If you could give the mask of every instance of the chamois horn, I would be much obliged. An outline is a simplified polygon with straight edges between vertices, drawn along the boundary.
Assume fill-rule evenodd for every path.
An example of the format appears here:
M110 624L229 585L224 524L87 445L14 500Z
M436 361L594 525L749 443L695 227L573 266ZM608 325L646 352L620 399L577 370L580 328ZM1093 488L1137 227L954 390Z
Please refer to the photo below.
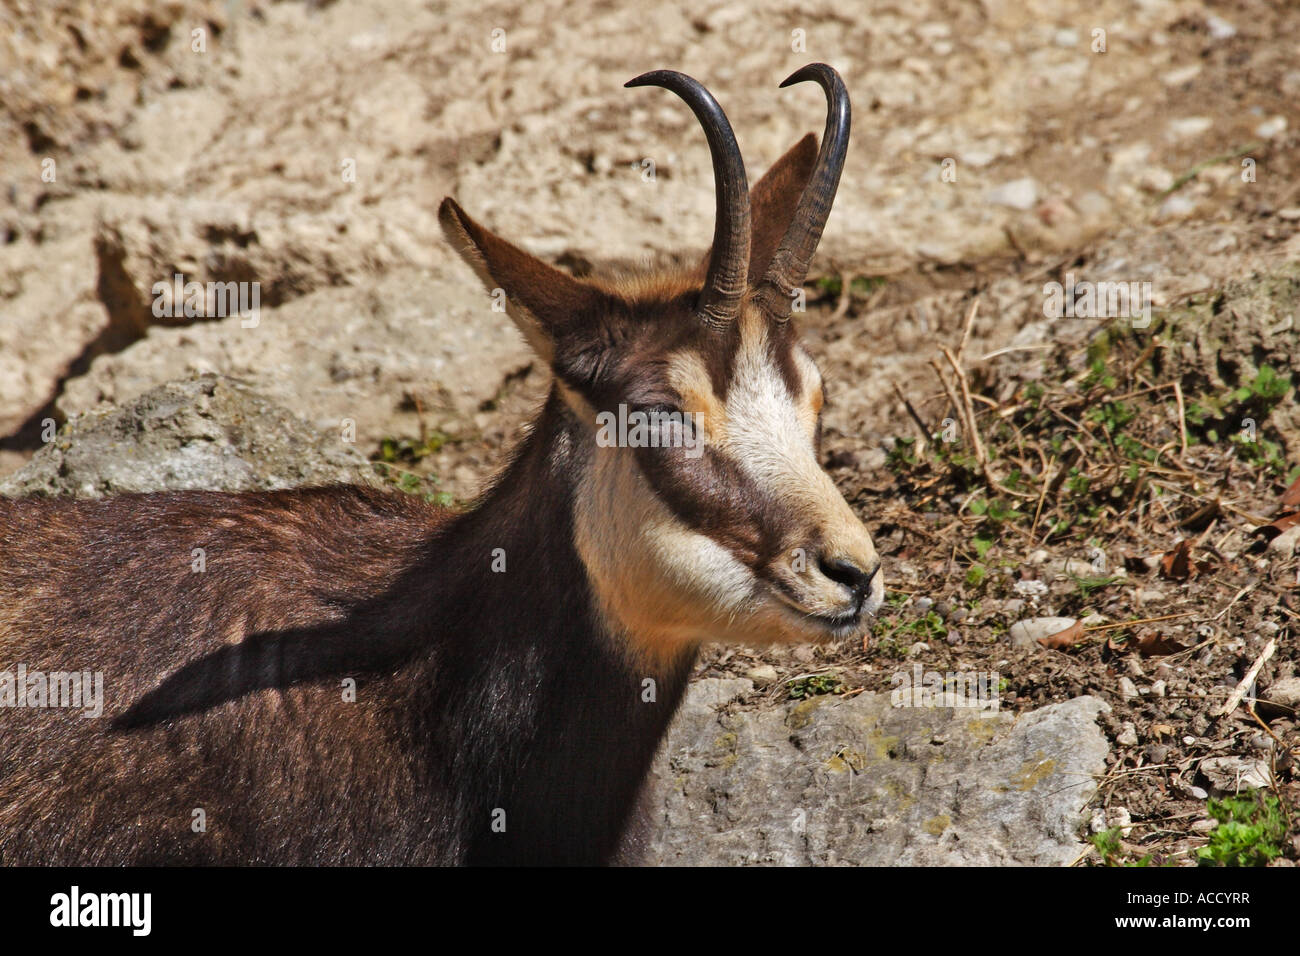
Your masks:
M714 236L705 283L697 308L702 321L723 328L735 319L741 299L746 292L751 232L749 190L743 160L730 124L715 98L695 79L676 71L658 70L645 73L626 83L625 87L658 86L674 92L688 104L703 127L710 149L715 179L716 207Z
M826 92L829 113L815 166L802 193L791 223L756 290L755 297L762 308L779 321L786 321L791 314L793 292L802 285L819 242L834 200L847 153L851 122L851 111L847 90L840 75L826 63L813 63L797 71L780 84L781 89L806 80L816 81Z

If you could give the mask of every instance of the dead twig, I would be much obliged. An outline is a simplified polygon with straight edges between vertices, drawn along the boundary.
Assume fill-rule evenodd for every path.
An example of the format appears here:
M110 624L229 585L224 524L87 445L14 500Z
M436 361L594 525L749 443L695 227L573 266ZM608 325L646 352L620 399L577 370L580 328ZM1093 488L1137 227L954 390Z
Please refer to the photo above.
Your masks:
M841 289L840 296L836 307L831 317L831 321L835 322L843 318L848 312L851 305L852 295L852 284L856 277L852 272L840 273Z
M909 415L918 428L920 445L922 452L928 444L929 435L926 426L914 406L901 390L896 382L891 382L891 387L898 398L903 404Z
M1176 380L1172 383L1177 405L1178 417L1178 425L1180 444L1180 459L1186 456L1188 449L1184 400L1180 382Z
M1252 684L1265 663L1272 657L1276 649L1276 639L1270 639L1264 649L1223 706L1212 712L1212 716L1225 716L1231 713L1240 704L1248 689Z
M978 312L979 306L979 299L977 296L972 302L964 321L961 338L955 354L959 363L962 358L968 342L973 322Z
M1221 619L1236 602L1247 593L1255 588L1256 584L1250 584L1240 589L1236 594L1220 612L1210 619L1211 623L1216 622Z
M1108 624L1085 626L1085 630L1091 632L1127 627L1186 617L1194 615L1195 611L1187 611L1173 614Z

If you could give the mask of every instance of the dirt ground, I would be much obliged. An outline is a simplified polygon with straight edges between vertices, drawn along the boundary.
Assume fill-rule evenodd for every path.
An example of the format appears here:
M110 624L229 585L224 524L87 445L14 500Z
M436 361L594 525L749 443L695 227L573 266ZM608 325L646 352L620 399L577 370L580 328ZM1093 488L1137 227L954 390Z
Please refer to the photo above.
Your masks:
M1214 713L1269 646L1252 694L1296 675L1300 582L1283 499L1300 463L1296 310L1300 299L1300 8L1263 2L1033 2L783 3L185 2L0 2L0 474L30 458L44 421L125 399L167 379L211 369L254 381L326 431L354 419L358 444L407 490L465 501L501 462L541 395L546 377L442 242L433 213L445 193L503 234L579 273L696 254L711 232L712 186L707 149L688 112L668 96L621 86L647 68L677 68L706 81L730 114L753 178L824 115L817 90L776 88L798 65L823 59L844 73L855 106L853 147L810 286L805 332L828 380L826 463L886 555L890 605L865 646L708 651L701 675L766 675L749 707L773 706L816 675L834 692L887 689L899 668L1000 672L1005 706L1024 709L1089 692L1109 701L1114 766L1099 790L1097 829L1123 828L1117 850L1083 859L1192 863L1209 827L1206 798L1241 788L1243 767L1261 773L1292 816L1299 807L1296 713L1266 706ZM152 284L178 271L200 281L259 280L265 309L260 330L242 329L238 318L156 320L148 309ZM1078 280L1150 283L1151 322L1046 316L1044 283ZM1067 648L1013 645L1011 625L1050 615L1084 622ZM1281 864L1300 856L1291 816Z

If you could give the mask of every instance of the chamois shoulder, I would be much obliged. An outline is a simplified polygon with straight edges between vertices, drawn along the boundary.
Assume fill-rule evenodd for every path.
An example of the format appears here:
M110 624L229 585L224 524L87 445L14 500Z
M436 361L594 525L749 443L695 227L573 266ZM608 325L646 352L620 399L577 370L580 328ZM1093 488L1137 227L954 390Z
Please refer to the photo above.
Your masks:
M262 632L315 626L344 619L357 608L390 591L427 550L450 514L405 494L339 485L259 493L184 491L131 494L92 500L60 498L0 499L0 644L45 633L66 649L95 645L111 633L124 663L140 655L186 655ZM95 622L98 633L86 633L85 621ZM230 606L231 595L239 595L237 609Z

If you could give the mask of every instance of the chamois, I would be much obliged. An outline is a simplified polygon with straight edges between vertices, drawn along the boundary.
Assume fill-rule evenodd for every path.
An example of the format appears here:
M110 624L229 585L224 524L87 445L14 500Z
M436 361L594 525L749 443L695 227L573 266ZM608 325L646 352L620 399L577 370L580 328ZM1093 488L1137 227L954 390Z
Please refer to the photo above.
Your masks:
M448 197L438 211L444 234L490 290L504 290L510 316L553 375L547 399L506 467L470 510L455 514L401 493L341 485L264 493L162 492L100 499L0 498L0 862L8 864L593 864L633 861L645 840L643 792L652 759L683 693L701 641L811 641L860 635L884 596L879 560L868 533L819 464L823 386L816 365L799 342L791 314L837 189L851 128L847 89L834 69L812 63L782 83L817 81L830 104L822 142L807 134L750 190L733 131L715 98L696 80L671 70L646 73L626 85L663 87L683 98L705 130L715 174L716 216L712 247L698 265L660 274L577 280L485 230ZM103 717L51 705L34 679L75 671L103 675ZM612 441L597 423L610 416L634 424ZM194 549L206 553L205 570L193 569Z

